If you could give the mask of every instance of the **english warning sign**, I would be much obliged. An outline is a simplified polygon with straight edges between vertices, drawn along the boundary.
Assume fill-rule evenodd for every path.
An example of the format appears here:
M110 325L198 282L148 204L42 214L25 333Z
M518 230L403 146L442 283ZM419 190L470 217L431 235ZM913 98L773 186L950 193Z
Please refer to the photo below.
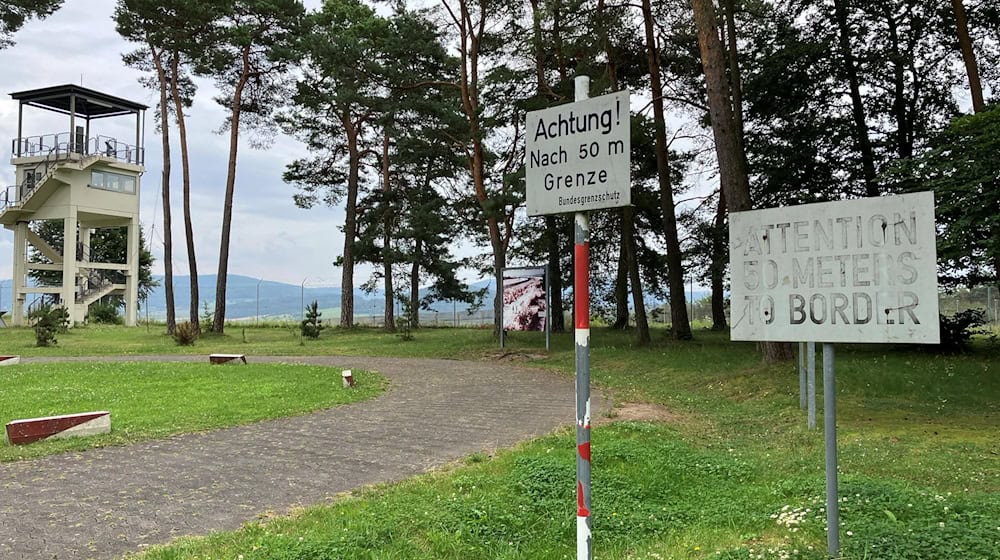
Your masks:
M939 343L939 329L934 202L931 191L904 195L841 201L733 213L730 217L731 280L731 336L733 340L847 342Z
M556 214L626 206L630 204L630 133L629 92L622 91L526 114L526 203L528 215Z

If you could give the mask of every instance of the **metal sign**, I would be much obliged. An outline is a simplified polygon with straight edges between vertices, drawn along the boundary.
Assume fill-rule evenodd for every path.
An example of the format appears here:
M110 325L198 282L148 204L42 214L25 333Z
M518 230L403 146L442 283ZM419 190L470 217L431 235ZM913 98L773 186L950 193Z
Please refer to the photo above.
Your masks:
M630 128L629 91L622 91L598 97L590 98L527 114L525 163L526 169L526 204L528 216L576 212L626 206L630 205Z
M505 268L502 275L503 285L503 295L502 322L504 331L546 331L547 296L546 271L544 267L532 268Z
M939 343L939 328L935 228L933 192L910 194L731 213L730 238L732 294L732 340L906 343Z

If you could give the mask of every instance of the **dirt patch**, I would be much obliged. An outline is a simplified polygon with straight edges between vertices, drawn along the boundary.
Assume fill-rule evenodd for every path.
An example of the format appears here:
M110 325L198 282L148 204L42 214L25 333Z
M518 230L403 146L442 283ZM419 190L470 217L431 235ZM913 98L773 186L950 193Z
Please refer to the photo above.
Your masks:
M610 414L602 414L593 419L595 424L600 425L614 422L627 421L678 423L684 423L686 419L680 414L657 404L626 402L618 405L611 409Z
M526 362L544 359L546 356L543 354L537 354L515 351L507 351L499 350L485 353L482 358L487 361L512 362Z

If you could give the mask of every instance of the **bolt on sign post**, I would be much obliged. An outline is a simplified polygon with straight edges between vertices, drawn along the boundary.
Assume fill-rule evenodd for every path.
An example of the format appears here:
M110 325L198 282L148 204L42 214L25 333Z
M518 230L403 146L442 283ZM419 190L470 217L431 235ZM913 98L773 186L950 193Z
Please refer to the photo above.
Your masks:
M826 459L828 553L832 559L840 556L837 464L835 371L833 342L939 344L936 247L933 192L840 201L731 213L730 221L732 340L792 342L804 339L823 344L824 420ZM815 426L814 342L807 343L810 426Z
M576 354L577 507L577 560L592 560L590 421L591 417L589 358L589 210L630 206L630 125L629 92L623 91L589 99L589 77L579 75L575 80L575 102L526 114L526 207L529 216L575 212L575 268L574 303Z

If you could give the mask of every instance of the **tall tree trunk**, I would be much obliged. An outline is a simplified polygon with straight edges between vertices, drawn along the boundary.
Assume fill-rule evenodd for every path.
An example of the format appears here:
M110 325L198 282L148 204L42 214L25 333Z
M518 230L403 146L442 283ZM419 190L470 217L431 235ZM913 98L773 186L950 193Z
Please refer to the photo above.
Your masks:
M471 149L467 159L476 199L481 209L486 216L488 232L494 259L494 271L497 289L494 301L494 335L499 337L502 327L502 272L506 259L506 244L501 231L498 212L502 216L503 209L494 207L493 201L487 192L485 182L485 155L480 118L478 81L480 48L486 27L486 12L480 11L478 21L474 22L466 0L460 0L459 5L459 13L455 14L446 4L449 13L457 27L459 38L460 73L459 84L463 110L469 125L469 134L471 141Z
M629 258L628 240L627 233L629 229L625 223L633 216L626 207L616 212L620 219L617 269L614 287L615 313L615 320L610 328L622 330L629 328L629 282L631 267L634 262ZM596 31L606 56L606 69L612 91L618 91L616 61L608 30L605 0L598 0L596 8L600 24Z
M674 339L687 340L693 338L685 302L684 287L684 271L678 234L672 189L670 181L663 103L663 92L660 77L660 69L654 33L650 0L642 0L642 9L645 31L647 60L651 83L651 93L653 101L655 145L662 217L667 252L668 282L670 293L672 330Z
M552 3L553 19L553 26L552 30L554 42L554 46L557 62L559 72L560 82L563 83L568 79L568 65L563 49L561 0L556 0Z
M852 115L854 122L855 136L861 156L864 181L866 195L870 197L879 196L880 192L876 180L875 160L869 136L864 105L860 90L860 82L851 44L852 35L848 22L846 8L844 4L845 0L833 0L835 16L838 29L838 43L840 54L848 80L852 107Z
M558 241L558 233L555 216L544 216L547 257L547 273L549 277L549 287L552 292L549 296L550 308L545 311L550 331L556 331L560 332L564 330L563 311L561 295L562 289ZM548 87L545 75L545 50L543 45L541 20L542 14L539 4L539 0L528 0L532 10L533 26L533 44L535 60L536 95L540 97L546 94Z
M623 212L623 235L626 251L627 263L632 291L633 306L635 310L636 328L636 345L641 346L648 346L651 341L649 328L637 259L634 225L633 207L624 207Z
M419 286L420 278L420 266L423 256L423 247L421 238L417 238L414 243L414 250L410 273L410 309L419 310L420 306ZM419 327L419 312L415 312L413 327Z
M718 35L713 3L711 0L691 0L698 32L699 44L706 83L711 121L719 166L720 184L729 212L749 210L751 206L748 179L743 158L739 156L739 146L738 135L734 123L730 93L725 74L725 61Z
M360 162L360 151L358 145L358 131L348 114L340 116L347 138L349 161L349 165L347 197L345 205L344 246L342 261L342 289L340 327L345 328L353 328L354 304L354 246L357 235L357 203L359 186ZM391 301L387 307L392 307Z
M199 312L200 295L198 270L193 231L193 220L191 211L190 166L184 105L180 95L178 79L179 73L179 54L175 51L170 56L171 74L170 90L173 101L178 128L182 165L182 191L186 249L188 260L190 293L189 312L189 320L193 330L200 334L201 330Z
M173 279L172 250L172 223L170 199L170 189L171 155L169 134L168 81L163 65L163 51L158 51L149 43L151 57L154 63L159 85L162 158L161 192L163 209L163 243L164 285L166 309L166 326L168 334L173 334L176 329L176 316Z
M969 33L967 19L964 8L963 0L951 0L956 19L958 40L968 77L974 113L979 113L986 110L978 66Z
M642 293L642 285L638 261L636 254L634 210L629 206L620 211L621 221L618 268L615 287L616 317L615 328L627 328L629 323L629 308L628 303L629 289L631 289L637 329L636 334L638 346L649 345L650 336L646 311ZM598 33L605 52L607 75L613 91L619 90L618 73L618 58L615 47L610 37L607 24L602 24L599 28ZM599 16L606 21L605 11L606 5L605 0L598 0L597 9Z
M622 218L618 248L617 270L614 289L615 306L616 310L614 322L610 328L621 330L627 329L629 325L628 287L629 271L629 265L624 212L625 208L619 211Z
M728 57L728 62L734 122L741 151L745 156L745 148L744 143L745 137L742 100L742 83L735 19L736 6L734 0L724 0L723 5L726 22Z
M731 97L725 71L726 64L718 33L718 28L712 0L691 0L697 31L708 97L711 121L719 166L720 184L730 212L749 210L751 206L749 187L744 158L739 152L740 146L735 129ZM791 360L793 356L790 343L762 343L761 347L767 361ZM676 302L671 301L672 308Z
M728 329L727 320L725 313L724 275L726 264L726 240L727 236L726 227L726 211L725 198L720 190L720 195L713 229L712 248L712 256L710 273L712 318L712 331L724 331Z
M239 128L242 105L242 94L249 76L250 65L248 48L244 48L242 55L243 62L242 71L235 88L231 107L230 138L229 154L222 226L221 233L218 269L216 282L215 311L212 331L223 335L226 315L226 299L228 276L228 265L232 218L232 212L236 175Z
M885 3L883 10L889 33L892 73L893 88L892 113L897 125L896 134L897 154L900 159L909 159L913 154L913 146L910 121L907 108L904 56L898 31L898 23L890 5Z
M383 131L383 143L382 164L384 201L385 207L383 222L383 264L385 308L384 313L385 331L395 332L394 297L392 270L392 229L393 223L390 196L391 187L390 178L389 149L390 145L388 131ZM411 308L409 321L412 327L417 327L416 321L420 311L416 308Z

